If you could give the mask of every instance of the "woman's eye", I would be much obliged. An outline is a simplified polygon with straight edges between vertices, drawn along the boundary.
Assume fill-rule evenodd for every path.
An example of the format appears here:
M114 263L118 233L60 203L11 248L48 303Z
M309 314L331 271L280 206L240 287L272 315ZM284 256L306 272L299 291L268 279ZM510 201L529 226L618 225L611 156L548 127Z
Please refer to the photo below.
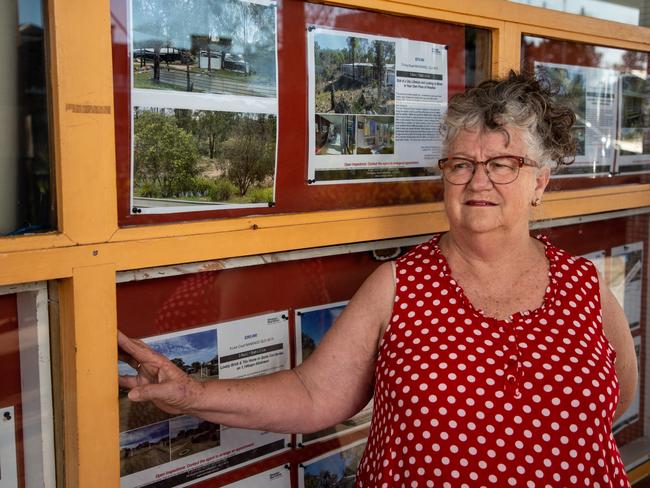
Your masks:
M466 169L470 167L470 163L466 162L454 162L451 166L452 170L457 171Z

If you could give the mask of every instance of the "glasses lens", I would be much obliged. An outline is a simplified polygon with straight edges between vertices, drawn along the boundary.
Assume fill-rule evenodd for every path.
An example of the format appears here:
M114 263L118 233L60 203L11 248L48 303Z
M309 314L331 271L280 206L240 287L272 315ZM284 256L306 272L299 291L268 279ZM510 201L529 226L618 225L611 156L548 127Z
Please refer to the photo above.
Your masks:
M492 182L499 184L509 183L515 180L518 174L520 165L517 158L507 157L500 157L488 160L487 165L488 174Z
M472 177L474 169L474 163L468 160L455 158L451 158L446 161L443 166L443 173L446 180L451 183L456 184L463 184L469 182Z

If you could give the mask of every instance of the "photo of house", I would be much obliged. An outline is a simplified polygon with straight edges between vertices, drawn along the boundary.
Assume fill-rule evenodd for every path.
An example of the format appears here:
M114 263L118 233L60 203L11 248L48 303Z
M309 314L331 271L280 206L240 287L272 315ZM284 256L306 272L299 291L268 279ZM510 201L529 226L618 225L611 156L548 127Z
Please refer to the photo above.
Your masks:
M395 42L359 36L348 36L335 33L319 32L314 37L315 83L315 112L320 113L355 114L377 114L390 115L394 114L395 84Z

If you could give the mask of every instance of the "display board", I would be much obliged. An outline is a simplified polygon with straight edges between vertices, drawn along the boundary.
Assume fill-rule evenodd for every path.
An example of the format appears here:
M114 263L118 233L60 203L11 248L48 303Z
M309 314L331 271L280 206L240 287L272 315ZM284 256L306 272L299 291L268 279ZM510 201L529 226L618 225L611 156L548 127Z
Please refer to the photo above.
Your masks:
M140 32L130 22L130 16L146 20L138 4L143 0L112 0L116 146L119 225L165 222L201 218L222 218L253 214L282 213L425 202L441 199L442 184L435 181L413 181L435 174L434 162L440 137L428 115L438 116L447 97L465 89L466 80L481 81L491 64L476 61L490 51L489 36L477 35L478 29L434 21L301 2L297 0L281 0L273 8L277 13L277 150L265 173L251 162L237 190L232 161L244 162L236 156L232 144L243 132L213 113L220 95L200 89L199 77L214 79L225 76L242 83L249 78L260 78L260 73L246 74L246 63L268 66L254 56L261 49L238 47L237 33L223 34L229 30L214 19L213 5L206 3L205 18L188 19L203 30L192 36L180 20L163 16L171 25L159 30L163 45ZM310 168L309 161L319 161L309 148L326 140L341 153L348 134L360 142L343 158L348 169L360 169L349 174L337 173L337 185L312 184L330 180L333 175L316 177L317 163ZM132 169L146 167L133 159L134 152L169 168L155 167L156 174L169 176L169 190L162 199L142 195L155 195L159 187L136 185L138 193L132 202ZM309 42L310 27L342 34L346 40L328 49L330 61L308 64L308 51L316 45ZM253 107L271 103L270 97L252 96L248 98L230 97L230 113L272 113ZM430 108L422 107L420 122L404 113L415 110L411 97L429 97ZM164 129L174 143L161 148L145 143ZM310 73L322 72L327 66L329 79L309 90ZM217 70L228 53L243 57L227 69ZM179 78L171 88L155 77L157 72ZM419 154L409 154L402 141L416 138ZM316 119L315 105L309 106L310 93L324 98ZM157 214L152 216L141 198L156 200ZM187 162L188 177L171 165L171 161ZM274 128L257 125L254 134L271 134ZM169 39L171 32L182 32L184 41ZM169 11L162 0L155 1L159 11ZM194 149L183 150L183 142L195 141ZM232 0L233 8L249 3ZM220 118L209 124L198 119ZM396 110L397 121L387 119ZM190 207L200 208L201 212L190 212ZM199 160L198 167L187 159ZM214 210L204 210L207 202Z
M577 116L573 132L577 142L577 151L574 163L559 170L554 176L549 186L550 190L574 189L628 183L647 183L650 179L650 92L647 88L649 65L648 53L524 35L522 39L522 69L531 72L542 73L551 83L559 98L572 107Z
M298 327L310 313L313 319L319 310L330 316L322 325L326 329L365 279L379 264L369 251L350 254L199 273L123 283L117 285L118 326L127 334L141 338L195 376L224 378L266 373L294 365L302 359L303 349L298 353ZM292 465L286 476L274 475L273 481L282 487L291 476L293 487L297 486L298 464L345 445L365 439L368 429L369 409L342 426L306 441L300 436L287 436L214 426L184 417L170 417L150 405L132 404L122 391L120 401L122 486L179 486L189 482L194 486L222 486L238 482L244 486L268 486L247 479L263 480L277 466ZM145 453L146 458L151 462L153 448L163 456L147 465L134 466L133 447ZM151 431L155 443L132 438L134 433ZM127 374L129 367L122 363L120 371ZM254 450L258 446L273 446L268 449ZM234 451L238 457L234 458L227 451Z

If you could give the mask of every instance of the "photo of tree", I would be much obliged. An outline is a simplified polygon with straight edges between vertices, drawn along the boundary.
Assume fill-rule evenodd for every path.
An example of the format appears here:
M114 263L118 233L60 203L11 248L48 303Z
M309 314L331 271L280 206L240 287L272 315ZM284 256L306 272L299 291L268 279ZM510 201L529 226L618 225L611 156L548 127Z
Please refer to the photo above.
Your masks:
M132 0L132 55L134 88L156 89L265 97L276 97L276 66L275 27L276 5L236 0Z
M361 444L347 448L311 463L305 463L304 470L304 488L353 488L355 484L357 470L366 445L365 442Z
M272 202L275 166L276 116L264 114L164 108L151 108L133 107L134 138L133 203L135 207L190 206L200 204L239 204Z
M199 419L200 418L189 416L178 416L170 420L171 460L175 460L184 457L212 448L220 446L220 425Z
M318 32L314 37L315 87L315 113L357 114L370 114L393 115L395 99L395 43L362 37L337 35L333 33Z
M153 425L149 425L130 431L120 433L120 468L121 476L123 476L169 462L170 460L169 423L165 421Z

